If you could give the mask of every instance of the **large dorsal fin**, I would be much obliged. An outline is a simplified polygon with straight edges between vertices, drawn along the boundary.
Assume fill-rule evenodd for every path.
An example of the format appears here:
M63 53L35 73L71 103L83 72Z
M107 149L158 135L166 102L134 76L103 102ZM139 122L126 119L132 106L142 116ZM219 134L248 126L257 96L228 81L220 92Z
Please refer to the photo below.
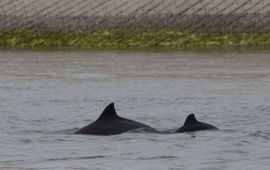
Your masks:
M189 115L188 116L185 121L184 125L192 124L198 122L196 119L194 114L193 113Z
M115 117L119 117L118 116L115 110L114 103L110 103L104 110L101 114L99 118L98 117L98 121L103 120L111 119Z

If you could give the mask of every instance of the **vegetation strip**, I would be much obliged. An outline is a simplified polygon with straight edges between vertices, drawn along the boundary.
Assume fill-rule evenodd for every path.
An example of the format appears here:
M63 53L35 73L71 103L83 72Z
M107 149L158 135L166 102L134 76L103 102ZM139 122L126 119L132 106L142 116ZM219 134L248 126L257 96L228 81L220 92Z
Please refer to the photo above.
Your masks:
M80 49L130 49L165 48L181 49L204 48L206 49L213 48L270 48L270 32L261 33L239 32L222 32L214 31L194 32L171 30L141 31L130 31L108 30L92 32L74 32L52 31L48 32L42 31L0 31L0 48L27 49L27 48L34 49L57 49L61 48Z

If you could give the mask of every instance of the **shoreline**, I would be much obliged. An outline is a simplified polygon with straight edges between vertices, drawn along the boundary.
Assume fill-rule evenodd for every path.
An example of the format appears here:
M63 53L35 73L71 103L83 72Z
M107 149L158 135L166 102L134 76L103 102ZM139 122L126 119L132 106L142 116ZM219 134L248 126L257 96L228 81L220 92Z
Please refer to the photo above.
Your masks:
M228 0L224 1L220 0L169 0L165 1L161 0L95 0L91 1L87 0L68 0L64 1L58 0L49 1L45 0L22 0L18 1L2 0L0 4L0 48L17 49L73 49L89 50L98 49L102 50L107 49L132 49L136 50L143 49L173 49L177 50L190 49L265 49L270 49L270 2L257 0Z
M177 50L200 49L256 49L261 48L266 49L270 49L270 32L259 33L255 32L236 32L206 31L195 32L181 31L169 29L163 29L159 30L146 30L148 31L140 30L109 30L81 32L76 32L70 31L66 32L54 31L42 31L4 30L0 31L0 48L5 49L42 49L46 50L59 49L89 50L122 49L139 49L143 50L152 49L173 49Z

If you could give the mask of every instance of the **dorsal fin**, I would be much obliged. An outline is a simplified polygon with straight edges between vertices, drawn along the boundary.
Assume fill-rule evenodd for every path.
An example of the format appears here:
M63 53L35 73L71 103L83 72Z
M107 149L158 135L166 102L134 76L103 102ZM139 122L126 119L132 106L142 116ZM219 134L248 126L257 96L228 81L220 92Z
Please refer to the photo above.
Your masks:
M115 117L119 117L118 116L115 109L114 104L115 103L110 103L104 110L101 114L99 118L97 119L99 120L103 120Z
M185 121L184 125L193 124L191 123L196 123L197 121L194 114L193 113L189 115L188 116Z

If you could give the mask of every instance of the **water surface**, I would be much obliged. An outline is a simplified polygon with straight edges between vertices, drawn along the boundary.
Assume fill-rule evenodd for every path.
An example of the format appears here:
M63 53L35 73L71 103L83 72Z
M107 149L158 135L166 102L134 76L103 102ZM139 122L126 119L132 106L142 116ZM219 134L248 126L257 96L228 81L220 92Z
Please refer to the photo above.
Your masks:
M100 52L51 52L1 51L0 57L0 169L68 169L75 170L79 169L108 170L144 169L148 170L165 169L177 170L188 169L222 170L253 169L267 170L270 166L270 75L270 57L268 52L144 52L124 52L120 51ZM71 134L77 129L95 120L109 102L114 102L119 115L125 117L145 123L159 130L175 129L181 126L189 113L196 113L197 119L216 125L221 130L179 134L159 134L129 133L112 136L95 136L77 135Z

